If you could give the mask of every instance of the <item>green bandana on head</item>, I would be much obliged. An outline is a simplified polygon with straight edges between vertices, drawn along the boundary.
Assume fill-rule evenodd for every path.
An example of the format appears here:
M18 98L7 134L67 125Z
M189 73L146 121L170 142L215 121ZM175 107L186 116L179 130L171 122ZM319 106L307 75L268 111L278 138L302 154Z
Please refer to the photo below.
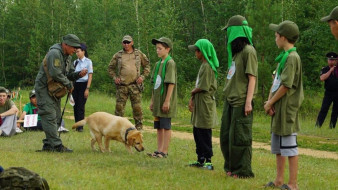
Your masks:
M171 57L169 54L164 61L163 63L161 75L161 95L163 95L164 89L164 81L166 69L166 64L171 58ZM156 85L156 81L160 65L161 65L162 59L160 59L160 60L157 64L155 70L153 82L155 86Z
M213 70L215 74L215 75L216 80L218 75L217 68L219 67L219 63L216 52L213 45L212 44L209 40L205 39L199 39L195 44L195 46L199 48L199 49L202 53L204 57L207 61Z
M246 37L249 41L251 45L253 45L252 40L252 28L248 26L248 23L245 19L242 26L231 26L227 28L227 36L228 42L227 42L228 60L228 70L231 66L232 62L232 55L231 42L235 40L236 38L241 37Z
M277 73L277 77L281 76L280 75L280 74L284 68L286 60L289 55L289 53L293 52L291 51L296 51L296 47L294 47L286 51L284 51L281 53L280 54L275 60L276 63L280 63L278 64Z

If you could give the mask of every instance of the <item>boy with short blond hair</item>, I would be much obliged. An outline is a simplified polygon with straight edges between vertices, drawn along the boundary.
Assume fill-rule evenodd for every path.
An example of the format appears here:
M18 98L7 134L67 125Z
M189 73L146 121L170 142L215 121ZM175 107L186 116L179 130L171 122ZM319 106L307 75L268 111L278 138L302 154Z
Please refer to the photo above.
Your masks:
M169 54L173 47L173 43L168 37L162 37L158 39L152 39L152 44L156 46L156 50L157 54L160 59L156 64L153 71L152 77L153 85L152 96L150 106L150 110L152 111L154 118L154 128L157 129L157 150L152 153L148 153L148 156L155 158L166 158L168 154L169 145L171 137L171 118L175 117L177 112L177 70L175 62Z
M274 181L272 181L265 185L267 187L278 187L282 189L298 189L297 181L298 163L297 133L300 128L298 117L298 112L304 97L303 93L302 74L302 69L301 60L294 45L299 36L299 31L298 27L294 22L286 20L278 25L270 23L269 28L275 32L275 38L276 44L279 48L284 50L275 60L278 64L274 81L270 91L268 100L264 106L265 112L272 116L271 129L271 153L276 155L277 171L277 175ZM286 157L288 157L289 167L289 179L288 184L284 184L284 172Z

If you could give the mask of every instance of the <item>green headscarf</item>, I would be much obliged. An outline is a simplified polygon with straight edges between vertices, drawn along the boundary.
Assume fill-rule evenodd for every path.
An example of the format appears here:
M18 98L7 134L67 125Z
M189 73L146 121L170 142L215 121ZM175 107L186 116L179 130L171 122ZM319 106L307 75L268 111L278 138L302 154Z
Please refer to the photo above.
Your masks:
M163 94L164 90L164 81L166 70L166 64L171 58L171 57L169 54L164 61L162 68L161 77L162 81L161 79L161 95ZM156 85L156 81L160 65L161 65L162 59L160 59L160 60L157 64L155 69L153 82L154 84L155 85Z
M291 51L296 51L296 47L294 47L286 51L284 51L281 53L279 55L275 60L276 63L280 63L278 64L277 73L277 77L281 76L280 75L280 74L284 68L286 60L289 55L289 53L293 52Z
M216 52L213 45L212 44L209 40L205 39L199 39L195 44L195 46L199 48L199 49L202 53L204 57L207 61L213 70L215 74L215 75L216 80L218 75L217 68L219 67L219 63Z
M231 26L227 28L227 36L228 40L227 44L228 58L228 70L231 66L232 62L232 55L231 42L235 40L236 38L241 37L246 37L249 41L251 45L253 45L252 40L252 28L248 26L248 23L245 19L242 24L244 25L240 26Z

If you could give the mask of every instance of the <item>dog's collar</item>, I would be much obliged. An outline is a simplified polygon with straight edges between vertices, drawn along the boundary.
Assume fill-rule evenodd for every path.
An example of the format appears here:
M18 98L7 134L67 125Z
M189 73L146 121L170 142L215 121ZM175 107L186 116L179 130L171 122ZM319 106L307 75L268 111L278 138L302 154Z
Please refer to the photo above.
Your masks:
M127 129L125 133L125 144L127 144L127 138L129 131L134 130L137 128L131 127Z

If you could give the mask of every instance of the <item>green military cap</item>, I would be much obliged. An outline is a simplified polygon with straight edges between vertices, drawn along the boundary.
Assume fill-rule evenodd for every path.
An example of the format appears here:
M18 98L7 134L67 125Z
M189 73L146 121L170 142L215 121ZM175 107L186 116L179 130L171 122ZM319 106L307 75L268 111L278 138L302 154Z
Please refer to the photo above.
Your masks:
M168 45L171 50L173 46L173 45L171 40L169 38L165 37L162 37L158 39L152 39L152 44L155 45L158 43L164 43Z
M81 47L80 42L80 40L76 35L72 34L68 34L62 38L62 42L68 45L76 48L80 48Z
M322 18L321 17L321 21L326 22L332 20L338 20L338 6L337 6L331 11L330 15L326 16Z
M243 22L246 21L245 17L244 17L240 15L236 15L234 16L233 16L229 19L227 24L226 26L222 28L222 30L226 30L228 27L233 26L237 26L248 25L247 22Z
M7 89L3 87L0 86L0 93L6 93L7 95Z
M270 24L269 27L272 30L276 32L290 40L296 41L298 39L299 35L299 29L296 23L295 23L291 21L287 20L282 22L278 25L274 24Z
M122 42L125 41L132 42L133 40L131 36L129 35L125 35L122 40Z
M29 98L33 98L31 97L35 96L35 90L33 89L29 94Z

